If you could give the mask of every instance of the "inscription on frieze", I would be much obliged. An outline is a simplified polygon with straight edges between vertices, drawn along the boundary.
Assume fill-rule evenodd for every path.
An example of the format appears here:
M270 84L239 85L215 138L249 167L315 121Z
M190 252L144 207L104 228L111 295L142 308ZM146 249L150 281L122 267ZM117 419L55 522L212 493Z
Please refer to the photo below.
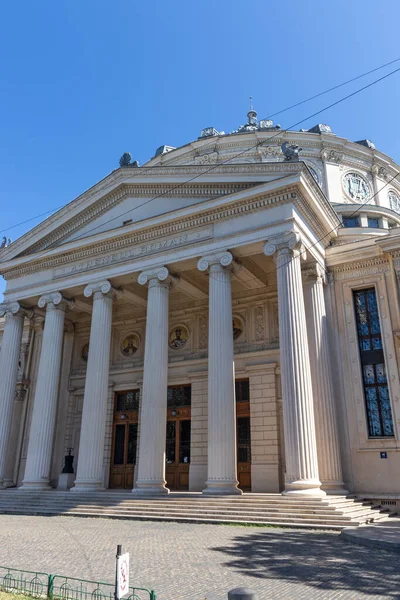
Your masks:
M130 260L185 246L212 238L212 227L208 227L202 229L163 238L142 244L138 244L122 250L59 268L53 270L53 279L59 278L116 264L123 263Z
M335 273L335 280L339 281L342 280L360 278L369 276L376 275L387 272L391 269L389 265L382 265L380 266L356 270L352 270L347 272L343 272Z

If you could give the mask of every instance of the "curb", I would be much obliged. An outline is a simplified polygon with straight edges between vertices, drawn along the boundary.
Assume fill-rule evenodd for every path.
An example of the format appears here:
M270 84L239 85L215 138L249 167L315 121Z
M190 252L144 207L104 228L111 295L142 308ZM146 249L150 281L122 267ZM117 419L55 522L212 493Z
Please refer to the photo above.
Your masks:
M382 550L387 550L393 552L400 553L400 538L398 541L394 541L385 539L380 539L365 537L359 535L359 528L349 527L350 528L345 528L341 531L340 536L346 541L355 544L361 545L366 547L379 549ZM373 534L378 530L373 527Z

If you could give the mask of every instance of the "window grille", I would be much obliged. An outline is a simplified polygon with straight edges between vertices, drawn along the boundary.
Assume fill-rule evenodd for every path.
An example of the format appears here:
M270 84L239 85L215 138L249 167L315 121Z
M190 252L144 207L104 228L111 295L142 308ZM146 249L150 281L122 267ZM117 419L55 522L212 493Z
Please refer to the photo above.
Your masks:
M239 463L244 462L251 462L251 444L250 421L250 417L239 417L237 420L237 459Z
M360 355L367 415L369 437L394 437L393 423L383 349L380 323L375 288L353 291L355 306Z
M116 411L121 412L138 411L139 407L140 390L133 390L117 394L116 405Z
M188 406L191 406L191 386L170 387L168 388L167 397L167 404L168 408Z
M249 402L250 400L249 380L247 379L243 379L241 380L236 380L235 383L235 390L236 402Z

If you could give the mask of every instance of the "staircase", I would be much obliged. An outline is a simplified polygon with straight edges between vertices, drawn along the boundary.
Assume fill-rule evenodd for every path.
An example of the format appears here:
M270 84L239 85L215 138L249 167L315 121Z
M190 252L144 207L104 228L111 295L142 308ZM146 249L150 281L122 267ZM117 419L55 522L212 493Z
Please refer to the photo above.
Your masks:
M389 517L390 512L353 497L330 496L320 499L294 498L277 494L256 494L250 493L239 496L212 497L204 496L199 493L172 493L164 497L136 497L128 492L109 492L76 493L53 491L31 492L15 489L0 490L0 514L19 515L54 515L161 521L172 521L194 523L273 525L298 528L331 529L339 530L347 526L357 526L363 524L381 522Z

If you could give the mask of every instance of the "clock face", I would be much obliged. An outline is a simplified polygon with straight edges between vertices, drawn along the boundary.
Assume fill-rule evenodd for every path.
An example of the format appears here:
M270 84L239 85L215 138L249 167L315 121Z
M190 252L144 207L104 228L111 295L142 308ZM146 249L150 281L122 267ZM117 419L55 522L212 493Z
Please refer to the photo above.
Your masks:
M368 199L370 195L370 187L366 180L360 175L358 173L350 172L351 173L346 173L343 179L343 186L345 191L350 198L357 201L364 201Z
M393 191L389 191L388 195L390 208L394 211L398 213L400 213L400 199L398 195Z

